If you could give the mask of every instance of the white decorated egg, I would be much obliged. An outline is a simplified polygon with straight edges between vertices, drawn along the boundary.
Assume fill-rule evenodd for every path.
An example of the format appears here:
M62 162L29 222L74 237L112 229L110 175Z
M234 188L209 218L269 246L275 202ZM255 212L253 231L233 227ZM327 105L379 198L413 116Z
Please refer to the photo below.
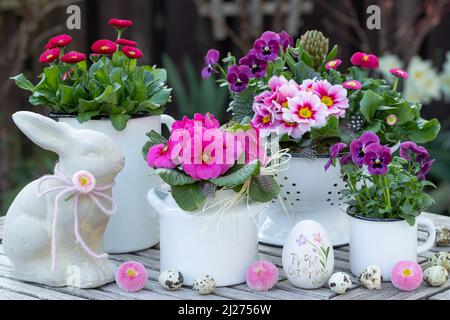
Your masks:
M424 281L431 286L436 287L438 287L442 285L447 281L449 276L448 272L444 267L440 266L434 266L427 268L424 272Z
M183 284L183 277L182 273L176 270L170 269L169 269L162 272L161 273L158 280L159 280L160 285L164 288L171 291L177 290L181 288Z
M435 253L432 257L429 258L428 262L433 266L441 266L445 268L449 273L450 271L450 252L437 252L439 253Z
M283 269L290 283L297 287L308 289L313 289L322 287L327 281L332 273L334 265L334 254L331 242L324 228L318 223L312 220L303 220L296 224L289 234L283 247L282 258Z
M215 280L210 276L208 275L203 275L196 278L193 283L193 289L202 295L206 295L211 293L215 290L216 286Z
M328 283L330 290L338 294L343 294L347 292L351 289L352 285L351 277L347 274L343 272L337 272L332 275L329 280Z

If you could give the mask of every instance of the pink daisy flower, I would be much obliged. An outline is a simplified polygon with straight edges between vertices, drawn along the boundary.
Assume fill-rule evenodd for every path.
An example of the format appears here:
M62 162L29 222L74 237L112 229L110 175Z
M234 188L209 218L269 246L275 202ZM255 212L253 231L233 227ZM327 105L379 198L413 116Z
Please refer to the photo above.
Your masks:
M421 285L423 278L423 273L421 267L416 262L412 261L401 261L394 266L391 276L391 280L394 286L399 289L403 291L412 291L416 289Z
M328 111L328 115L333 115L342 119L345 115L345 109L349 107L349 102L347 98L347 92L342 85L333 85L328 82L329 81L321 80L314 83L314 91L319 97L322 103L326 106Z
M298 123L298 126L302 133L309 131L313 127L320 127L326 123L327 109L318 96L310 92L300 92L297 96L288 100L289 108L283 108L283 121L291 123Z
M378 57L372 54L368 54L363 52L357 52L352 55L351 59L351 63L356 66L358 66L364 69L377 69L379 66L379 61Z
M390 126L395 126L398 122L398 117L396 115L392 114L391 114L386 117L386 124Z
M355 80L350 80L343 82L342 85L345 89L353 90L357 90L361 89L362 85L359 81Z
M116 272L115 279L116 277L116 282L121 289L125 291L132 292L138 291L145 287L148 279L148 273L145 267L141 263L134 261L128 261L130 262L125 262L120 265Z
M246 278L247 284L250 289L258 291L267 291L273 288L278 281L278 277L279 273L277 267L272 263L267 261L261 260L262 261L257 261L251 264L246 273Z
M408 72L402 69L398 68L393 68L389 70L390 73L395 76L399 78L406 79L410 76L409 75Z
M325 64L325 68L329 70L333 69L337 69L341 64L343 62L339 59L335 59L330 61Z
M78 171L73 174L72 181L78 192L85 194L86 194L92 191L95 187L96 182L95 178L90 172L83 170L79 171Z

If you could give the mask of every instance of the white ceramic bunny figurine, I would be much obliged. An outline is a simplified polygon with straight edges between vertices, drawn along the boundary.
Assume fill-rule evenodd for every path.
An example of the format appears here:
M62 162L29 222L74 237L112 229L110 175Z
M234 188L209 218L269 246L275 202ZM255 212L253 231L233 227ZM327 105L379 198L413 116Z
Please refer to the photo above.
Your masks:
M97 287L114 280L115 264L108 259L102 250L102 238L109 218L108 215L113 213L115 205L111 197L111 189L114 179L124 166L124 158L115 143L105 135L91 130L77 130L67 124L57 122L48 118L32 112L21 111L14 114L13 119L22 132L38 145L59 155L59 162L56 166L54 175L44 177L28 184L18 195L9 209L6 217L3 243L6 254L12 262L16 276L22 280L41 283L52 286L72 286L84 288Z

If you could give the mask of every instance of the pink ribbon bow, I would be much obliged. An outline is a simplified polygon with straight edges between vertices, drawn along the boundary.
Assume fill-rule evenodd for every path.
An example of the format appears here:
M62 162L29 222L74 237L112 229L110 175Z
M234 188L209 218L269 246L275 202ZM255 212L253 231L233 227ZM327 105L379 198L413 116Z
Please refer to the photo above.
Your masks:
M58 215L58 204L60 199L65 195L69 197L74 197L73 213L74 217L74 233L76 240L89 255L98 259L107 257L107 253L98 254L91 250L82 238L79 232L78 211L80 196L88 196L93 202L105 215L109 216L115 213L117 206L112 198L104 192L113 188L113 184L97 187L95 185L95 179L93 175L86 171L79 171L74 174L71 180L66 177L60 170L58 163L55 167L54 175L47 175L40 178L37 187L37 194L39 198L51 192L59 191L55 197L54 202L54 206L52 226L51 251L52 258L51 265L52 272L55 268L56 258L56 231ZM55 180L63 183L63 185L51 188L41 192L41 183L48 180ZM106 208L100 203L99 198L109 201L111 205L110 209Z

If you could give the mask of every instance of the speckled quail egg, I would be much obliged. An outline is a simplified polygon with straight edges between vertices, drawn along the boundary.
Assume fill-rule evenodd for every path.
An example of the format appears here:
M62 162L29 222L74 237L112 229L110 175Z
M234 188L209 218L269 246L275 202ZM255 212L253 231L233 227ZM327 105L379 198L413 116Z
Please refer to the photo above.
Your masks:
M445 246L450 246L450 230L449 228L438 226L440 227L436 227L436 242L435 240L436 246L444 247Z
M424 272L424 281L431 286L436 287L443 285L448 279L449 274L448 273L448 272L444 267L440 266L434 266L427 268Z
M429 258L428 262L433 266L441 266L445 268L449 273L450 271L450 253L448 252L440 252L433 255L433 256Z
M202 295L206 295L211 293L215 290L216 286L215 280L210 276L208 275L203 275L196 278L193 283L193 289Z
M176 270L170 269L169 269L160 273L159 278L159 282L162 287L168 290L172 291L177 290L181 288L183 284L183 277L182 273Z
M331 291L338 294L343 294L349 291L352 286L352 282L350 276L347 274L343 272L337 272L332 275L329 280L328 283L329 286Z
M366 268L359 274L357 278L358 280L361 284L362 285L368 289L381 289L381 285L382 279L380 267L375 265L371 265Z

